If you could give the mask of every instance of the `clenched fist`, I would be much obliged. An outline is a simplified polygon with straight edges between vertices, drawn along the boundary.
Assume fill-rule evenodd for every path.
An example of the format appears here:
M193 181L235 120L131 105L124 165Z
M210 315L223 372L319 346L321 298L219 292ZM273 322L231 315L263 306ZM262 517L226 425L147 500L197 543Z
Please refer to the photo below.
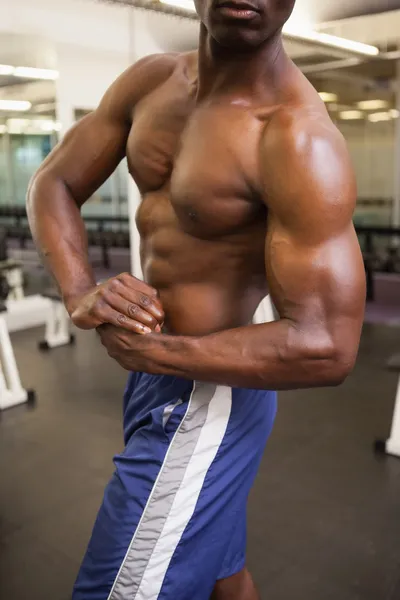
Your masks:
M156 290L128 273L124 273L110 279L79 296L73 298L66 302L67 309L74 324L81 329L93 329L108 323L138 334L145 334L153 332L160 332L164 319L164 313Z

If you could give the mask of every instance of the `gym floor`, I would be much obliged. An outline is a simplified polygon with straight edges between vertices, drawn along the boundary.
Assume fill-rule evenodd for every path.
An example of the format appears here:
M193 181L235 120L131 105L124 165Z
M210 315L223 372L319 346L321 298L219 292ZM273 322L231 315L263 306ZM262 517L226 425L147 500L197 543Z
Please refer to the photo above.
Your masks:
M281 393L278 419L248 506L248 563L264 600L396 600L400 597L400 460L375 456L371 447L375 438L388 436L398 375L385 370L385 359L398 350L399 328L373 325L365 325L357 368L342 388ZM78 332L76 347L61 348L47 354L39 354L35 348L42 331L33 330L12 336L24 384L37 390L36 407L22 406L0 414L0 599L8 600L68 600L102 495L103 489L112 472L112 456L121 449L121 398L126 374L107 357L95 334Z

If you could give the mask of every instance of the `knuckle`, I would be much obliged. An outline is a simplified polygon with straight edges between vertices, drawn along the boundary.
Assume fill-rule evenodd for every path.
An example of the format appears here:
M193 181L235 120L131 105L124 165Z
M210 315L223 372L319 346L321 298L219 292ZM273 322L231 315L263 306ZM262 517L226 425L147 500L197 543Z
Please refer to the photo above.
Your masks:
M142 294L141 294L139 300L141 305L146 308L147 307L151 304L151 300L148 295Z
M134 304L129 304L128 309L128 314L130 317L134 317L137 313L138 309L138 306Z
M147 287L146 291L149 296L153 297L157 297L158 295L158 290L150 286L147 286Z
M105 288L102 290L100 302L101 305L110 303L109 302L110 297L110 293L109 289Z
M116 322L117 320L117 324L122 325L126 324L127 320L127 317L123 314L119 314L117 317Z
M118 288L120 283L119 280L114 278L110 280L108 286L108 290L111 292L116 292Z
M106 304L103 302L98 302L97 304L92 307L91 312L89 316L102 318L106 316L107 311L106 308Z

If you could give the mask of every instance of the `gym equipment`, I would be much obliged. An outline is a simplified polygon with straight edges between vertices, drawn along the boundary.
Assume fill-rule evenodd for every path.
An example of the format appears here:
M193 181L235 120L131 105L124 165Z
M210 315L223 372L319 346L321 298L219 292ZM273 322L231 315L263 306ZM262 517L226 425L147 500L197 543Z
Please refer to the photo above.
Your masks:
M394 356L389 360L388 367L390 370L394 370L399 373L399 377L396 396L393 418L390 437L387 441L377 440L375 444L375 449L378 453L382 453L394 456L400 458L400 354Z
M46 323L45 336L44 340L39 342L38 346L40 350L44 351L58 347L67 345L71 345L75 343L75 336L70 333L70 319L59 294L56 290L49 290L43 294L43 297L49 299L51 303L51 310L49 310Z
M385 272L390 273L395 273L400 274L400 252L399 248L395 247L388 247L387 252L386 261L384 267Z
M20 404L34 401L36 393L32 390L25 390L22 386L9 334L5 317L6 309L5 301L10 291L10 287L6 276L2 274L0 276L0 410L4 410Z

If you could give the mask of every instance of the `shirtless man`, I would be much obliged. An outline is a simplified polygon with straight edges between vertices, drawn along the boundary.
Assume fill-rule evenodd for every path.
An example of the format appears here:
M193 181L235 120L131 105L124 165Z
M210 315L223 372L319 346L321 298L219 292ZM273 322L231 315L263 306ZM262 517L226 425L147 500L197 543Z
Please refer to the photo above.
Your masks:
M245 565L246 503L276 412L276 393L271 391L338 385L350 374L356 358L363 318L365 279L362 259L352 220L357 191L344 140L331 122L317 93L289 59L282 47L281 29L293 9L294 0L196 0L201 26L199 53L148 56L129 69L110 87L98 109L74 127L41 167L30 185L28 208L34 237L57 281L73 322L83 329L97 328L109 355L131 373L124 400L125 451L115 458L116 470L107 490L75 588L73 600L255 600L258 596ZM124 156L143 197L137 213L144 283L125 273L97 286L88 261L86 235L79 208L110 175ZM280 318L274 323L251 325L254 311L269 290Z

